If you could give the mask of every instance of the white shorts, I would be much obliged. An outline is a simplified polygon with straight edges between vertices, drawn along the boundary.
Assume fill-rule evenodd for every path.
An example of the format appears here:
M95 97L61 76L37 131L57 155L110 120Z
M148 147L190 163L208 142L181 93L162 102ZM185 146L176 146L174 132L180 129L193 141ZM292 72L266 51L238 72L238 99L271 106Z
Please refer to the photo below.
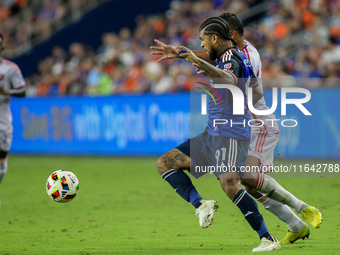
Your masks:
M263 168L262 168L264 172L268 171L272 171L274 156L274 150L278 142L279 136L279 132L276 133L270 130L268 130L266 126L264 126L257 128L251 128L251 137L250 144L248 150L248 156L253 156L259 159L261 164Z
M12 142L12 138L13 134L12 132L8 132L0 131L0 151L4 151L9 152Z

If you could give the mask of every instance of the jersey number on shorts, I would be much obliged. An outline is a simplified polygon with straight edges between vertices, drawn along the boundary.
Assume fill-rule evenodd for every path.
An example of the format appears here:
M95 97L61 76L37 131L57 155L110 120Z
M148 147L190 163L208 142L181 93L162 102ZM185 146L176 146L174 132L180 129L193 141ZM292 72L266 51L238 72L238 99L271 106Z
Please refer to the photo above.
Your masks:
M226 147L222 147L220 150L216 150L215 154L216 162L216 167L221 167L222 170L225 166L224 162L226 159L226 149L227 151ZM221 165L219 165L219 162L221 154L222 154Z

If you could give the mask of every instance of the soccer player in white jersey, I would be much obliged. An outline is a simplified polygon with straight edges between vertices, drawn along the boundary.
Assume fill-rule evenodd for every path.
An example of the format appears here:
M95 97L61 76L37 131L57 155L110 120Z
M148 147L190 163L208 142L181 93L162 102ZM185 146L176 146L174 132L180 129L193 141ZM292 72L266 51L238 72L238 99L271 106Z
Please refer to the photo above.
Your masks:
M11 146L12 140L13 129L12 124L12 116L9 104L11 96L23 97L25 96L26 86L24 79L18 66L14 63L1 57L1 53L2 53L4 49L3 42L3 37L0 33L0 183L7 171L7 156Z
M301 214L303 218L309 221L315 228L319 227L322 221L322 214L314 207L298 199L286 190L270 176L256 172L247 172L240 182L247 187L246 190L264 206L269 211L282 221L286 223L289 229L287 234L280 242L280 244L289 244L294 242L299 239L304 239L309 237L310 231L308 227L287 205L291 206L296 212ZM277 122L270 122L270 125L264 125L260 128L251 128L251 141L249 146L248 155L245 165L247 167L257 166L260 170L265 165L267 170L273 165L274 149L278 141L279 132ZM229 13L225 13L219 16L224 19L229 25L233 38L242 53L247 56L253 68L254 73L260 80L259 84L262 91L261 74L261 60L259 54L254 46L243 39L243 26L241 21L235 14ZM166 45L156 39L155 41L161 47L150 47L155 51L150 54L163 56L157 62L168 59L179 58L179 51L172 45ZM253 106L259 110L264 110L268 108L263 97ZM199 57L205 60L210 60L206 51L192 51ZM275 119L274 114L263 116L256 116L252 113L250 114L253 119ZM262 194L271 194L269 198Z

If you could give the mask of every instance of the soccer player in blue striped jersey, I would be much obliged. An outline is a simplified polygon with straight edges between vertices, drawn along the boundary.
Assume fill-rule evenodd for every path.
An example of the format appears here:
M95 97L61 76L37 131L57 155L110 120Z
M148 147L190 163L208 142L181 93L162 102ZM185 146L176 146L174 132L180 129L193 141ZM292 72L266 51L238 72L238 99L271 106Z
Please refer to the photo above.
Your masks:
M252 251L268 251L280 249L278 241L271 236L255 201L241 187L240 178L242 174L240 170L245 164L250 137L250 127L246 125L220 125L216 129L213 124L213 119L236 118L238 122L251 120L249 114L246 110L246 91L249 80L257 93L256 80L248 61L244 55L238 51L231 36L228 24L218 17L212 17L201 24L200 31L201 46L209 53L210 60L218 59L216 67L198 57L189 49L181 46L177 48L186 51L179 56L190 62L216 83L227 84L232 84L238 87L243 93L245 114L237 116L233 115L230 91L224 88L216 88L217 93L221 96L222 106L216 106L211 98L208 105L209 117L207 129L197 137L192 138L161 156L157 163L157 170L162 176L182 198L191 203L196 209L196 213L199 218L200 225L205 228L211 224L213 214L217 207L215 200L204 200L193 185L189 177L183 170L189 170L194 166L213 166L222 165L239 169L235 172L229 171L214 171L215 175L219 178L222 189L240 210L250 225L259 235L261 244Z

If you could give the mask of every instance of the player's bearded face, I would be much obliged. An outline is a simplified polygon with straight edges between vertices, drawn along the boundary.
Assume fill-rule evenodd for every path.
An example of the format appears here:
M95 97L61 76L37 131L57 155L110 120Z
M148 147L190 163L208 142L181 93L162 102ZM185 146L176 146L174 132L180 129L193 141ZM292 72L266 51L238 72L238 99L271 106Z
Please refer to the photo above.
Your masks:
M213 42L212 36L208 35L205 35L202 31L200 37L202 41L201 45L202 47L203 48L208 51L209 55L209 59L212 61L216 60L217 56L217 51L214 47L213 44L212 40Z
M217 59L218 55L217 49L216 48L216 44L214 42L214 38L211 34L210 36L207 36L206 43L206 49L208 50L209 54L209 58L211 61L215 61Z
M217 59L218 55L217 49L212 45L211 46L209 52L209 58L211 61L215 61Z

